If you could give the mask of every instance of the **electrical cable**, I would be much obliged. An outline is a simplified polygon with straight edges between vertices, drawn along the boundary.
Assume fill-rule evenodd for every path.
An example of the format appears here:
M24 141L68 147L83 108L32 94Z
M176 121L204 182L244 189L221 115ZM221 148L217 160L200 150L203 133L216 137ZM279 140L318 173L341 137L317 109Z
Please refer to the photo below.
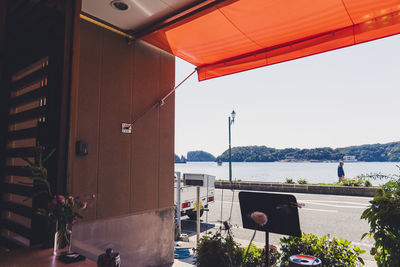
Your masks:
M253 241L255 237L257 230L255 230L248 246L244 257L243 259L243 263L245 263L248 253L248 252Z
M135 122L136 123L143 117L155 108L158 107L160 107L164 105L165 101L171 94L175 92L178 87L180 86L197 71L197 68L191 73L177 85L166 95L159 101L157 102L148 109L146 110L128 125L130 126L134 126Z
M197 68L195 68L192 73L191 73L176 86L175 86L173 90L170 91L167 95L162 98L160 102L163 103L172 93L176 91L177 88L181 85L189 78L197 71Z
M197 71L197 69L193 69L195 70L191 73L176 86L167 94L159 101L152 106L141 114L134 120L128 125L131 126L132 126L142 118L148 113L154 109L154 108L163 106L165 101L172 93L176 91L176 89L180 86L188 79Z

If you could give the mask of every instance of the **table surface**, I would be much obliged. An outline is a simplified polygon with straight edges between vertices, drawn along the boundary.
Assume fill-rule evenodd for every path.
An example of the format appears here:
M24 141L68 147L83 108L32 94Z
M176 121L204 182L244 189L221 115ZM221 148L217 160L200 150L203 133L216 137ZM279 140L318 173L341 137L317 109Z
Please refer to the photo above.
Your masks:
M58 267L62 266L79 267L95 267L98 265L96 263L88 259L74 263L66 264L58 260L57 260L56 256L53 256L53 249L44 249L26 248L21 249L13 250L9 252L4 252L0 253L0 267L22 267L26 266L35 267Z

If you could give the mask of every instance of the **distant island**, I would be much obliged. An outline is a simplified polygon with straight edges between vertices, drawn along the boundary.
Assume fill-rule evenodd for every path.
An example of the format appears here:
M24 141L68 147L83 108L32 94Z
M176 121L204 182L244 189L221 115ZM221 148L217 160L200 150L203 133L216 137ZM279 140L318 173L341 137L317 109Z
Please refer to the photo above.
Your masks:
M187 153L187 157L186 158L182 155L180 158L179 156L175 154L175 163L186 163L186 161L198 162L207 161L207 162L216 160L216 157L214 156L210 153L203 151L200 150L196 151L191 151Z
M179 156L175 154L174 162L177 163L186 163L187 161L185 157L182 155L180 158Z
M400 161L400 142L391 142L393 143L381 144L372 144L339 148L333 149L328 147L308 149L291 148L281 149L270 148L265 146L250 146L236 147L232 148L232 161L237 162L262 162L285 161L336 161L341 160L346 156L352 156L359 161L374 162L396 162ZM223 154L217 157L216 160L227 161L229 160L228 149Z
M237 162L263 162L286 161L338 161L344 158L354 158L359 161L374 162L400 162L400 142L390 142L392 143L380 144L370 144L357 146L353 146L333 149L328 147L308 149L291 148L279 149L271 148L264 146L250 146L232 147L232 161ZM200 151L191 151L187 153L187 157L175 155L175 162L182 159L189 161L229 161L229 155L227 150L217 157L207 152L199 150Z
M210 153L204 151L198 150L200 151L191 151L187 153L187 161L215 161L216 159L217 158Z

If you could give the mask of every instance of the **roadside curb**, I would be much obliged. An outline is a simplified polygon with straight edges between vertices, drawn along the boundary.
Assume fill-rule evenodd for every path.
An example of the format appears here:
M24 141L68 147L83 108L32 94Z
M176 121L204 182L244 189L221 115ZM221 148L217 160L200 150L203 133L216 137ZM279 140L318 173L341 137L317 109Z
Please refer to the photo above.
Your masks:
M215 188L225 189L246 190L260 191L283 192L300 193L319 194L342 195L356 196L373 197L379 188L375 187L360 187L338 186L313 185L301 184L286 184L267 182L234 182L230 183L229 181L215 181Z

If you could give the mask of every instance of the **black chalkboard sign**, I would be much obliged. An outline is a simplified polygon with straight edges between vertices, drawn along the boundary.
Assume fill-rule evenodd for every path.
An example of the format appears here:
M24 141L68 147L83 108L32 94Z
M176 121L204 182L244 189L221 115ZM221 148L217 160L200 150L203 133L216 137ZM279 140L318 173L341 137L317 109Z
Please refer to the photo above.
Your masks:
M298 212L297 200L296 200L295 196L287 194L273 194L269 193L247 192L241 191L243 192L239 192L239 197L243 226L243 227L249 229L258 230L266 232L281 234L300 237L301 233ZM262 226L258 225L251 217L252 212L261 212L266 214L268 219L266 224Z

